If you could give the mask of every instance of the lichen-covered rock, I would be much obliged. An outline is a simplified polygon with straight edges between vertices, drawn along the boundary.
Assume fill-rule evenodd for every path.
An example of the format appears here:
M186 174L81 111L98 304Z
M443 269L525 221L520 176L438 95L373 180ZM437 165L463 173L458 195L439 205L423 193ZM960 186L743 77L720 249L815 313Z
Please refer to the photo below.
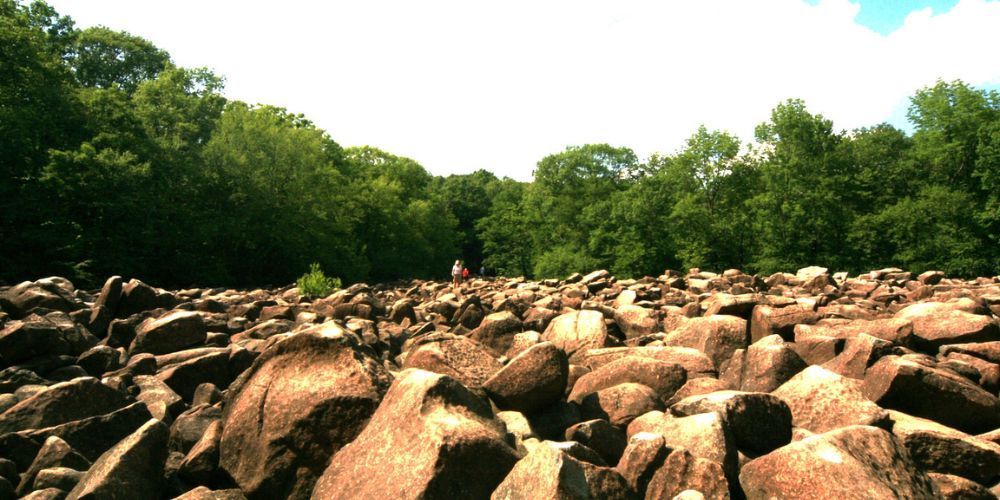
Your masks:
M491 495L491 500L542 499L626 499L635 497L625 480L615 469L595 465L575 458L555 447L542 443L517 463Z
M614 346L616 342L614 338L609 335L601 312L590 310L581 310L561 315L551 320L542 335L542 340L549 341L567 353L571 363L581 358L588 350Z
M331 456L358 436L378 406L392 378L380 364L359 349L354 339L348 336L327 336L303 333L290 337L264 352L230 389L225 402L220 450L220 464L249 496L301 498L308 497L316 480L323 472Z
M794 442L745 465L740 472L740 483L748 498L814 499L819 498L934 498L935 490L931 479L913 463L903 445L884 429L867 426L848 426Z
M667 334L663 344L697 349L709 357L717 370L737 349L745 349L749 344L749 334L747 330L747 322L742 318L720 314L707 317L695 318L685 323L675 330Z
M588 394L623 383L638 383L653 389L661 400L665 401L674 395L687 381L687 372L683 367L677 364L640 356L625 356L600 366L577 379L568 397L570 401L579 402Z
M914 462L923 470L961 476L985 484L991 484L1000 478L1000 445L942 425L932 421L895 411L889 411L893 421L892 432L907 449Z
M863 395L861 381L844 377L819 366L810 366L771 393L786 403L792 412L793 425L819 433L842 427L854 425L873 425L888 428L889 418L888 413Z
M30 429L39 429L112 412L127 405L128 401L123 395L92 377L81 377L70 381L55 384L45 390L23 400L0 415L0 434Z
M495 418L488 404L449 377L421 370L410 369L400 373L371 419L360 435L334 455L312 493L313 499L360 498L483 498L489 495L506 476L518 459L516 452L505 440L504 424Z
M983 432L1000 427L1000 400L969 380L946 370L939 369L899 356L887 356L882 358L866 372L863 388L864 393L868 398L886 408L896 409L909 414L929 419L957 429L971 433Z
M163 489L163 472L167 454L168 429L162 422L152 419L136 431L103 454L90 468L75 487L67 496L68 500L91 498L155 498L161 496Z
M483 387L500 409L513 410L530 413L561 398L565 391L568 374L568 363L565 353L549 342L543 342L526 349L486 381Z
M792 414L787 404L774 395L756 392L720 391L707 394L694 396L681 400L670 407L671 413L676 416L689 416L714 411L723 416L733 434L737 448L747 454L754 456L765 454L790 442L792 433Z
M645 499L675 498L687 491L697 491L703 499L726 500L730 499L729 488L729 483L720 464L714 461L697 457L682 448L672 451L652 477L647 488Z
M416 368L450 376L469 388L474 389L480 388L503 367L490 351L476 341L463 336L447 335L438 340L426 342L414 348L407 356L403 368Z
M178 351L204 342L206 335L206 329L203 319L198 313L189 311L175 311L156 319L150 318L142 322L136 329L136 334L130 349L131 354L140 353L164 354Z

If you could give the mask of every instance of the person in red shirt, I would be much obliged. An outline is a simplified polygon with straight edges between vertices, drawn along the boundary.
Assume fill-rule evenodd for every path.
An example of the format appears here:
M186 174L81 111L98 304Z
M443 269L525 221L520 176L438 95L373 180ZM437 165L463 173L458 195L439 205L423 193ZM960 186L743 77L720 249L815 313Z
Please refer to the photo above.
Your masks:
M469 272L468 268L463 268L462 275L463 281L467 280L469 276L470 272Z

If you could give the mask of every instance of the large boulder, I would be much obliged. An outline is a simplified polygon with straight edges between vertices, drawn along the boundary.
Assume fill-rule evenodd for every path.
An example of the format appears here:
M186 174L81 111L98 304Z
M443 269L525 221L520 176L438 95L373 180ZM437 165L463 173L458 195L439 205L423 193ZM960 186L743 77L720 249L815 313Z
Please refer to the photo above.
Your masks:
M218 466L220 451L220 444L222 432L221 419L212 422L195 445L189 451L179 466L178 475L184 479L196 483L205 484L210 482L215 474Z
M897 345L910 346L915 342L913 322L907 318L882 318L870 320L856 319L848 321L840 320L833 322L823 322L811 325L805 324L797 325L794 329L796 342L815 337L827 337L839 339L848 339L853 338L863 333L892 343Z
M998 487L994 486L993 491L980 484L962 477L953 475L930 472L928 475L934 483L940 498L948 500L996 500Z
M16 320L2 325L0 329L0 367L10 365L27 360L37 356L65 354L69 352L69 345L64 339L57 326L43 319L21 321Z
M91 466L91 462L74 451L70 445L54 435L45 440L35 457L30 467L21 475L21 479L16 491L18 495L22 496L32 491L36 477L40 471L53 467L67 467L79 470L86 470Z
M503 423L495 419L489 405L450 377L425 371L412 369L401 372L393 383L368 425L356 439L336 453L313 490L312 499L356 498L485 498L500 484L517 462L518 455L505 440L506 431Z
M517 463L492 494L490 498L494 500L545 499L557 500L568 499L627 499L633 496L630 488L625 480L615 469L599 466L575 458L563 450L559 449L548 442L544 442L536 447L526 456Z
M449 376L453 378L469 388L478 389L503 367L490 351L476 341L463 336L444 335L441 339L426 342L416 347L407 354L404 364L404 368L417 368Z
M0 434L30 429L39 429L112 412L127 405L128 401L122 394L91 377L82 377L56 384L23 400L0 415Z
M666 447L664 437L658 434L640 432L630 437L621 457L616 466L616 470L622 475L633 490L641 496L645 493L648 485L653 476L663 463L672 450Z
M745 349L749 343L749 339L746 320L735 316L723 315L694 318L684 323L678 328L668 333L663 341L667 345L694 348L704 353L710 358L717 369L739 349Z
M88 460L95 461L106 451L140 427L152 417L145 404L137 402L109 413L81 419L50 427L29 431L23 431L22 434L32 439L42 442L49 437L56 436L64 440Z
M358 436L379 404L391 381L391 376L376 360L362 352L353 336L309 334L294 335L265 351L228 391L224 407L224 431L221 438L220 464L249 496L300 498L308 497L317 478L321 475L331 456Z
M744 351L735 353L721 378L727 381L731 387L750 392L770 392L779 387L808 366L801 358L779 335L775 334L761 339L751 345Z
M762 300L760 295L754 294L745 294L735 295L723 292L714 294L702 302L701 305L704 310L703 316L724 315L736 316L745 319L749 319L756 305Z
M163 491L163 475L167 452L168 429L163 423L155 419L151 419L140 428L106 452L95 462L67 496L68 500L92 498L159 498Z
M150 413L157 419L167 423L172 422L174 417L181 413L184 408L184 400L166 384L154 376L140 375L133 379L139 389L138 400L145 404Z
M991 317L972 313L962 309L958 304L935 302L923 302L908 306L896 313L895 317L911 321L913 325L913 332L919 345L930 350L936 350L941 345L993 341L1000 340L1000 327Z
M763 393L732 391L719 391L685 398L671 406L670 411L674 416L689 416L714 411L722 415L732 431L737 448L748 455L757 456L765 454L790 442L792 435L792 413L784 402L775 396Z
M816 499L820 498L935 498L935 490L930 478L913 463L903 445L884 429L867 426L850 426L806 438L778 449L745 465L740 472L740 483L748 498Z
M599 311L589 310L580 310L558 316L549 323L542 336L542 340L549 341L567 353L571 363L577 362L588 350L615 346L616 342L608 333L603 314Z
M989 485L1000 479L1000 445L939 424L935 422L895 411L890 411L893 422L892 432L905 446L914 462L923 470L960 476Z
M500 409L513 410L530 413L559 399L565 393L568 374L568 363L565 353L549 342L542 342L526 349L485 382L483 388Z
M730 496L730 486L722 468L717 462L695 456L684 448L680 448L672 451L666 458L662 466L656 470L649 483L645 493L645 498L649 499L688 498L698 498L712 500L728 500ZM684 491L697 491L701 497L679 497Z
M735 438L724 416L716 412L711 412L682 417L676 417L660 412L650 412L634 420L628 427L629 438L641 432L663 435L666 446L672 449L685 448L695 456L714 461L720 465L728 478L735 479L738 468L738 451Z
M750 321L750 341L754 343L771 335L778 335L785 340L790 341L794 339L794 330L796 324L814 324L818 319L818 315L813 309L796 304L783 307L774 307L766 305L758 305L753 309Z
M186 401L192 401L194 393L198 386L204 383L211 383L216 386L224 388L228 386L232 380L231 371L231 361L233 352L223 348L222 352L215 352L191 358L168 366L162 369L155 376L177 393Z
M626 356L596 368L577 379L568 397L569 401L580 402L588 394L623 383L635 383L642 384L654 390L659 398L663 401L667 400L684 385L687 380L687 373L682 366L653 358L637 356Z
M185 454L198 442L215 422L222 421L223 415L221 405L202 404L193 407L178 416L171 426L170 438L168 444L170 450Z
M679 365L685 369L688 379L704 377L715 377L717 373L711 359L699 350L685 347L665 346L644 346L640 347L621 347L593 349L587 351L579 357L579 364L593 370L626 356L635 356L655 359Z
M137 279L132 279L123 285L121 299L118 305L116 316L118 318L126 318L132 315L157 308L159 306L157 290Z
M1000 400L971 381L949 371L922 364L906 357L886 356L869 368L865 376L863 387L864 395L886 408L896 409L908 414L926 418L969 433L980 433L1000 427Z
M122 297L123 285L123 281L121 276L112 276L106 280L94 304L95 309L100 307L104 308L111 317L115 316Z
M868 368L884 356L895 352L895 347L890 342L862 333L855 337L846 340L843 351L834 358L822 365L830 370L849 378L863 379Z
M664 409L662 401L653 390L645 385L626 382L596 391L580 398L581 415L585 418L592 419L606 419L613 425L625 427L637 417L646 413Z
M516 315L509 311L500 311L486 316L478 326L467 335L477 341L494 352L498 356L503 355L511 347L515 334L523 331L523 323Z
M1000 341L993 341L989 342L985 342L961 344L954 344L943 346L939 349L941 354L946 355L953 353L960 353L977 357L993 363L1000 364Z
M182 350L203 343L206 337L206 328L200 313L189 311L174 311L156 319L150 318L143 321L136 329L136 335L130 348L130 354L142 353L165 354Z
M793 425L817 433L852 425L872 425L888 428L890 422L888 414L863 394L861 381L844 377L819 366L810 366L771 393L786 403L792 411Z
M607 464L615 464L619 462L628 443L625 431L602 419L592 419L574 425L566 430L565 437L567 441L575 441L596 451Z
M0 293L0 308L9 313L13 318L21 318L30 314L37 309L70 312L80 309L84 306L73 297L73 285L63 278L47 278L34 282L26 281L12 287L4 292Z
M654 333L659 330L659 323L655 313L650 309L635 305L623 305L614 310L614 320L626 338L631 339Z

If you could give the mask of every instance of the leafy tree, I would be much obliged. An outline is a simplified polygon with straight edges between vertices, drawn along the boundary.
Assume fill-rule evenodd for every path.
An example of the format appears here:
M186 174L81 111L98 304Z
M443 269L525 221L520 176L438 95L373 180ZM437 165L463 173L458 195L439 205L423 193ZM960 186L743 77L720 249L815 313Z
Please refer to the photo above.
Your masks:
M135 92L141 82L153 79L161 72L171 66L169 55L144 38L98 26L83 30L76 35L70 52L67 57L77 80L85 87L109 88L116 85L129 93Z
M990 241L991 254L989 258L991 269L1000 270L1000 119L996 119L991 123L986 124L980 129L975 170L973 175L979 182L980 191L984 196L983 208L977 218L980 222Z
M953 275L972 276L990 273L992 269L984 255L987 247L981 237L975 219L975 208L971 195L945 186L933 185L923 188L915 197L907 197L879 212L861 217L852 236L852 245L882 259L870 261L871 267L899 266L918 272L931 269L940 270ZM871 247L888 247L889 251L873 251Z
M847 171L853 173L851 183L840 188L847 193L844 201L857 213L876 211L896 202L902 197L914 195L920 188L921 179L917 165L913 158L913 140L902 131L888 124L880 124L873 127L857 129L841 141L841 153L849 165Z
M613 194L610 212L599 227L598 231L610 240L612 260L610 270L619 276L659 275L666 268L676 266L676 250L674 238L669 222L670 210L676 193L669 188L664 175L650 175L639 179L627 189Z
M462 260L473 266L483 263L483 242L476 236L476 222L484 217L489 213L499 181L495 175L485 170L478 170L468 175L452 175L442 178L435 178L435 188L446 203L448 210L457 218L457 228Z
M0 280L14 280L31 275L54 273L60 266L52 264L56 259L56 247L63 245L58 234L49 230L52 215L45 195L36 188L35 183L47 159L48 149L74 146L81 138L82 113L74 92L71 75L60 59L62 43L72 30L72 21L55 14L46 4L38 2L25 6L10 0L0 0L0 238L6 250L0 254Z
M844 186L850 183L849 163L839 153L840 135L833 132L832 123L822 116L809 113L801 100L789 100L772 110L771 120L758 126L755 135L763 147L763 160L760 167L761 189L751 201L759 245L754 267L764 272L792 269L819 262L838 267L844 262L843 242L853 215L844 202Z
M711 268L742 267L750 262L752 251L752 218L746 202L756 189L757 173L751 159L739 157L740 144L737 138L724 132L709 131L703 125L687 142L686 148L666 163L662 173L671 177L676 194L676 201L670 210L670 221L678 256L684 267L707 267Z
M529 276L533 268L533 250L529 228L530 222L525 209L524 200L526 184L507 178L500 180L488 214L476 222L477 237L482 242L484 255L483 264L491 271L500 275L517 276Z
M531 229L533 245L536 251L534 274L545 277L564 275L584 268L610 265L611 257L607 239L602 234L592 235L592 229L599 224L601 218L610 208L609 199L614 193L627 187L640 172L636 155L630 149L598 144L567 148L564 152L543 158L538 164L534 174L534 182L527 191L524 202Z
M983 91L975 89L961 81L951 82L938 81L934 86L920 90L913 96L907 116L916 126L914 137L917 157L922 163L932 182L962 186L968 189L974 189L972 174L976 165L980 128L1000 118L1000 93L993 91Z
M253 107L241 102L233 102L228 105L203 153L208 185L217 197L209 206L211 213L225 215L211 241L218 245L210 248L212 253L223 256L231 280L238 281L246 276L272 283L279 283L317 258L322 266L340 275L358 277L353 249L350 243L353 220L349 213L342 210L345 197L341 175L331 162L332 140L322 131L301 117L272 106Z
M431 176L416 162L409 158L399 157L370 147L344 149L346 164L345 170L352 179L350 190L355 194L358 222L356 234L360 249L369 266L366 275L373 280L384 280L407 276L428 278L446 275L457 252L456 219L448 210L444 201L430 190Z

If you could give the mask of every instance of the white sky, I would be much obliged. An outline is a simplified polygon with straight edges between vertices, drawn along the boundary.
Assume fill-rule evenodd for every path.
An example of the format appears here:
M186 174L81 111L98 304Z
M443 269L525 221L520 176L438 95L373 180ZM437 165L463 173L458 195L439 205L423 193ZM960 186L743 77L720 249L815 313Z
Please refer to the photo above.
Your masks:
M344 146L370 145L417 160L434 174L467 173L479 168L527 181L538 159L572 145L601 142L633 148L639 155L675 151L699 124L736 133L747 141L777 103L789 97L803 98L810 109L831 118L838 130L872 125L897 116L915 90L940 79L961 79L975 85L1000 83L1000 2L963 0L947 13L935 15L928 9L911 13L901 28L885 37L853 22L858 6L846 0L822 0L814 7L801 0L588 1L575 0L506 2L381 0L346 2L198 0L49 0L61 13L71 15L81 27L99 24L145 37L169 52L179 66L207 66L227 78L227 97L277 105L305 114Z

